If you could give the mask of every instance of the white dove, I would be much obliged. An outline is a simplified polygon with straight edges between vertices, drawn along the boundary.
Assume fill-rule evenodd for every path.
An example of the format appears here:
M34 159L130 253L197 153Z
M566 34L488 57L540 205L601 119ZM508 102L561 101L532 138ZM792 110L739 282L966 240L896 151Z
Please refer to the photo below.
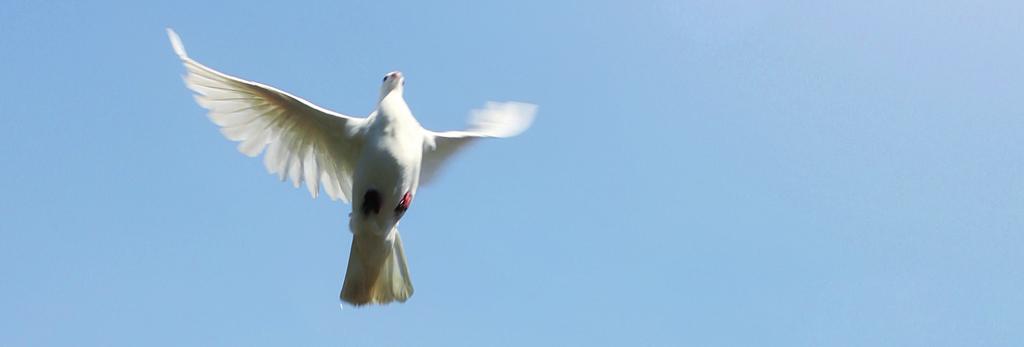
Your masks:
M356 305L404 302L414 293L397 225L416 195L418 185L429 183L445 160L478 137L513 137L529 127L536 111L536 105L514 102L488 102L484 108L471 112L470 129L464 131L434 132L422 128L403 99L404 77L400 72L390 72L384 76L377 108L365 118L351 117L325 109L276 88L230 76L207 67L188 57L178 35L171 28L167 30L173 49L187 68L186 86L196 92L195 101L208 110L211 119L228 139L239 142L239 151L253 158L265 150L264 163L269 172L278 174L281 180L290 179L295 188L305 182L314 199L322 188L331 199L352 203L349 227L353 235L348 267L340 295L341 300Z

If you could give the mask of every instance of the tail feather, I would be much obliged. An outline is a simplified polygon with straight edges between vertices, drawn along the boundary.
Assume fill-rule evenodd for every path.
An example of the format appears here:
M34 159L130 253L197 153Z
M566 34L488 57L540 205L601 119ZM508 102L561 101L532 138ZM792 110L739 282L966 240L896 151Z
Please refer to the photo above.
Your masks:
M340 298L344 301L356 306L368 304L385 304L395 301L404 302L414 293L400 236L396 228L392 233L393 237L383 237L371 234L353 234L353 239L348 266Z

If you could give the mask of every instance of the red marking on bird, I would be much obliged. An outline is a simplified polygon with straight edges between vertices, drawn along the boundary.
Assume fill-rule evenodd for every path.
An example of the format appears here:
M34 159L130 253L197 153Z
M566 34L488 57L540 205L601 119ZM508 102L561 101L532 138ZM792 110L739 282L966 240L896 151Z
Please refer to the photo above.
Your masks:
M406 192L402 198L399 205L403 210L408 209L411 204L412 197L411 192Z

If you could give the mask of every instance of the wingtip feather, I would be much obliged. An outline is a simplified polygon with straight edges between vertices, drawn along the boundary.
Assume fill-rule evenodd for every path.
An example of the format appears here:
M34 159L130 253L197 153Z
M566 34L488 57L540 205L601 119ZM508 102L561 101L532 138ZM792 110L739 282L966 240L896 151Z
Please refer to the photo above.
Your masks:
M172 28L166 28L167 33L170 40L173 48L176 54L181 58L186 58L187 54L180 38Z
M476 109L471 112L471 130L479 133L485 136L498 137L510 137L518 135L528 129L533 122L538 109L538 105L521 102L498 102L488 101L483 109Z

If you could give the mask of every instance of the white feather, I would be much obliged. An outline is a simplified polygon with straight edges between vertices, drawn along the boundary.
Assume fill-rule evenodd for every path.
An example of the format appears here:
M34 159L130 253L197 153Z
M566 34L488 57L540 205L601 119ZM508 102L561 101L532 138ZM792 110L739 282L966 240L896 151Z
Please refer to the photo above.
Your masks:
M476 139L487 137L495 137L499 138L515 136L527 129L532 123L537 111L537 106L532 104L517 102L487 102L483 108L471 111L468 130L462 131L451 131L438 133L426 131L419 184L424 185L429 184L436 177L442 166L447 160Z
M208 110L211 121L221 127L221 132L230 140L240 142L238 148L243 154L254 157L266 151L264 164L270 173L276 173L282 180L290 179L297 188L304 181L312 196L316 197L322 184L332 200L351 201L350 188L355 163L363 141L362 134L367 120L347 116L322 108L302 99L272 87L231 76L209 68L189 58L180 39L173 30L168 29L168 35L175 52L185 65L187 73L184 79L187 86L196 93L195 101ZM321 173L326 167L333 171L326 175Z

